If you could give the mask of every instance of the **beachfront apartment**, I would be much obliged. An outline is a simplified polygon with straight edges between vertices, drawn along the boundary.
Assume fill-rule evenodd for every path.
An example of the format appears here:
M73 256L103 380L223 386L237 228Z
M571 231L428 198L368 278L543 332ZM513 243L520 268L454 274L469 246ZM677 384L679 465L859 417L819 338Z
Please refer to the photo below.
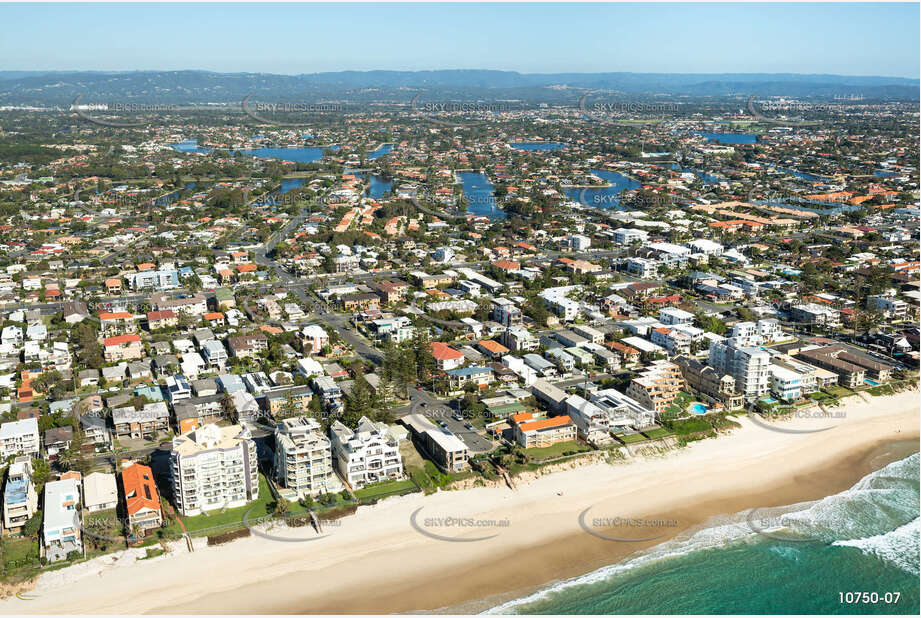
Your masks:
M5 459L11 456L27 455L37 458L40 448L40 441L37 418L28 418L0 424L0 458Z
M331 478L333 471L330 440L324 435L321 425L314 419L305 416L284 419L277 423L275 431L275 453L274 468L277 481L280 485L297 493L299 498L330 492L332 487Z
M639 403L643 406L652 410L658 416L669 406L684 386L684 381L679 366L674 363L660 360L654 362L631 381L625 394Z
M57 562L65 559L73 552L83 553L81 530L81 517L78 508L80 501L79 482L75 477L46 483L44 489L44 515L42 537L44 554L48 562Z
M550 446L557 443L576 440L577 427L569 416L558 416L550 418L532 420L532 416L529 412L514 416L514 431L516 442L524 448L537 448Z
M736 389L735 378L728 374L722 374L713 367L707 365L692 357L680 356L673 360L680 368L683 376L688 386L713 401L722 403L726 409L736 409L744 405L744 398Z
M3 494L3 525L5 530L12 534L18 533L26 522L36 513L38 505L38 496L33 481L33 471L30 457L21 456L16 458L7 470L7 476Z
M360 489L368 484L381 481L403 478L403 466L398 441L391 436L385 423L375 423L366 417L362 417L354 431L336 420L330 428L330 435L333 455L340 475L353 489Z
M173 439L171 454L171 470L173 494L176 505L182 515L196 515L204 512L240 506L258 498L259 486L256 446L247 428L240 425L220 426L209 424Z
M745 397L746 401L751 402L765 394L770 390L770 354L760 347L740 346L738 340L730 338L723 341L715 341L710 344L708 364L722 374L731 375L735 380L737 390Z
M122 485L124 493L125 509L128 519L129 528L136 533L145 534L150 530L158 528L162 525L162 512L159 494L155 483L152 469L145 465L131 462L121 471Z

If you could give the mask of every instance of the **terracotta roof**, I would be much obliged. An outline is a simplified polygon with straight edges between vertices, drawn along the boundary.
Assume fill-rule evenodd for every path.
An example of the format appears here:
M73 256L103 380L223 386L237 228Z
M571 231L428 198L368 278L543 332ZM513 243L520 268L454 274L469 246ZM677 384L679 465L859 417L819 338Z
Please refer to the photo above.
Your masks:
M129 515L134 514L144 508L160 510L160 501L151 468L141 464L133 464L122 471L122 481L125 494L126 508Z
M550 418L523 423L520 426L521 431L525 432L559 427L572 424L572 419L568 416L558 416Z
M120 345L131 342L139 342L141 338L139 334L127 334L123 335L107 338L103 341L105 346L111 346Z
M433 342L430 344L433 357L438 360L447 360L463 358L464 357L463 353L450 347L446 344L439 342Z

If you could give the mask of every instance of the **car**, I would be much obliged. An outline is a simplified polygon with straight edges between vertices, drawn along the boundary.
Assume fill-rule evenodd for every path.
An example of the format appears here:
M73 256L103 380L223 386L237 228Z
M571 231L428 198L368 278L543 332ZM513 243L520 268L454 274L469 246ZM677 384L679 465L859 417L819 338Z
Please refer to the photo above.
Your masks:
M464 427L469 430L474 430L474 427L468 422L469 423L464 423Z

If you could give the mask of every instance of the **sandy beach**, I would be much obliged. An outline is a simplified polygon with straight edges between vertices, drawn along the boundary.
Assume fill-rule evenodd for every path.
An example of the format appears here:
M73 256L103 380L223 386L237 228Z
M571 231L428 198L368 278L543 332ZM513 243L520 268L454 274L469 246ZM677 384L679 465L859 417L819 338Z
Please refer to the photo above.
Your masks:
M0 602L2 613L384 613L440 610L477 611L559 579L581 574L663 541L715 515L816 499L848 488L862 476L896 458L885 446L900 440L902 450L916 449L919 432L919 392L914 391L863 401L854 396L845 407L834 408L835 418L795 418L772 426L787 429L830 429L808 433L779 432L740 416L741 428L716 439L704 440L666 454L614 464L600 463L547 475L513 490L503 487L441 492L427 497L418 494L387 500L327 527L323 539L305 527L270 531L289 541L250 537L224 546L185 551L121 566L102 566L104 560L41 575L29 601L13 598ZM624 527L610 529L619 538L658 538L641 542L615 542L585 532L578 518L588 508L588 521L634 518L649 522L674 522L643 529ZM439 541L415 530L411 522L414 512L417 525L438 518L476 519L481 527L445 525L425 529L444 536L464 539L489 538L470 542Z

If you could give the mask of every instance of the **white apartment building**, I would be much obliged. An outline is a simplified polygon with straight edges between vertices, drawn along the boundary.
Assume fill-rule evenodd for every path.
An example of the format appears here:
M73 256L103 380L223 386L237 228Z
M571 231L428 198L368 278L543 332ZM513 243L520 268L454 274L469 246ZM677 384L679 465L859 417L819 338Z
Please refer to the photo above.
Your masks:
M568 237L568 246L572 249L578 251L584 251L591 247L591 240L589 237L582 235L575 234Z
M684 310L673 307L664 307L659 312L659 321L665 325L692 325L695 318L694 314Z
M793 321L826 326L832 328L836 327L840 325L840 313L835 309L813 303L805 303L792 306L790 310L790 316Z
M0 458L4 459L11 456L28 455L37 458L40 448L38 421L34 417L0 424Z
M904 301L895 297L894 295L881 295L867 296L867 308L880 311L887 317L897 319L902 319L906 317L908 310L908 304Z
M14 531L18 530L37 512L38 498L33 481L33 471L30 457L20 456L9 466L3 494L3 525L6 530Z
M256 446L247 428L241 425L221 427L214 424L208 424L173 439L171 454L171 469L174 500L182 515L196 515L208 511L242 506L258 497L259 487Z
M636 242L645 243L648 239L648 233L642 230L631 228L618 228L613 231L613 239L615 243L623 245L629 245Z
M734 325L728 336L734 338L739 346L757 346L781 340L784 336L779 321L772 318L759 320L756 322L740 322Z
M736 380L736 389L745 396L747 401L752 401L768 392L770 388L770 354L761 348L748 346L741 346L739 340L731 338L722 341L715 341L710 344L708 364L721 373L730 375Z
M498 323L507 327L522 324L522 313L520 309L515 303L508 299L500 297L492 300L491 318Z
M634 274L642 278L652 278L658 275L658 262L649 259L637 257L630 257L627 261L626 266L629 273Z
M375 423L366 417L362 417L354 431L338 421L334 422L330 428L332 448L340 476L354 489L360 489L366 485L380 481L401 478L403 474L403 466L397 440L391 436L385 423Z
M64 560L72 552L82 552L81 519L78 507L81 500L80 496L79 481L73 478L45 483L44 491L44 514L42 533L44 555L50 563Z
M321 425L313 418L301 416L282 420L276 425L275 436L275 475L280 485L297 492L298 497L328 493L332 486L330 482L333 472L330 440L323 434Z

